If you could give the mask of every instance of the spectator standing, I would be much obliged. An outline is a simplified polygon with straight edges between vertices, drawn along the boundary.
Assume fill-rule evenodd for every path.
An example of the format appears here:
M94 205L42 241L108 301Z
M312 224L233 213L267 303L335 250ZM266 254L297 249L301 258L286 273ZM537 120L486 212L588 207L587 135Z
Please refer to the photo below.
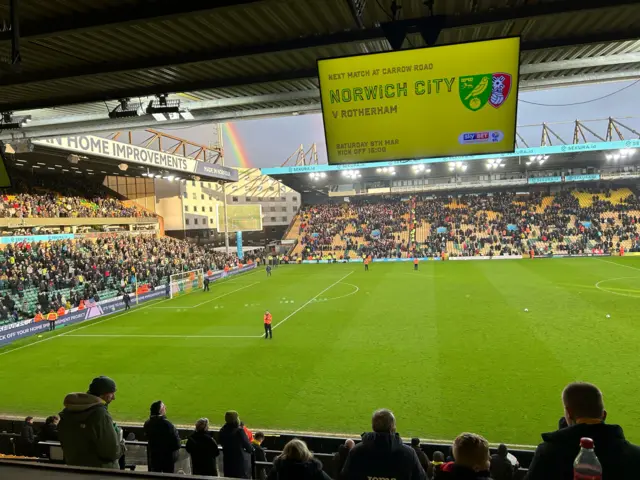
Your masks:
M59 418L57 415L53 415L46 418L45 423L40 431L37 436L37 442L57 441L59 440L58 435L58 431L57 426L59 422Z
M445 457L443 452L439 451L435 451L433 454L432 469L433 467L433 480L437 480L441 478L441 473L442 467L445 463Z
M426 474L428 478L431 478L433 474L433 469L427 455L422 449L420 443L420 438L411 438L411 446L416 453L418 459Z
M209 431L209 422L207 418L201 418L196 422L195 431L188 439L186 445L186 450L191 455L193 475L205 476L218 476L217 461L219 454L219 448Z
M585 436L594 440L595 453L602 465L604 479L628 480L637 479L640 474L640 448L628 442L625 438L622 428L617 425L604 424L607 414L604 405L601 391L593 384L577 382L567 385L562 394L565 418L568 426L554 432L541 434L543 441L537 448L526 478L528 480L573 480L573 463L580 450L580 439Z
M471 433L462 433L454 440L453 447L453 454L455 462L451 462L443 465L438 479L453 480L491 480L489 471L490 465L490 454L488 441L481 436Z
M514 476L514 466L508 456L508 450L505 444L500 444L497 450L497 453L491 456L490 474L493 480L512 480Z
M174 467L178 457L181 444L179 435L177 430L171 422L166 419L166 405L161 401L155 401L150 408L150 418L144 423L144 430L148 443L147 451L149 462L149 472L174 473Z
M101 376L94 379L91 383L88 393L72 393L67 395L64 400L64 409L60 414L60 421L58 425L58 433L61 445L63 449L65 460L68 465L116 469L119 469L118 460L124 452L124 444L122 436L122 431L113 421L107 409L109 404L115 400L116 384L110 377Z
M339 446L338 452L334 455L333 460L334 474L334 478L339 478L345 463L350 452L353 448L355 446L355 442L351 439L347 439L343 444Z
M348 457L342 472L342 477L346 480L366 480L371 477L395 478L397 480L426 480L426 474L419 462L417 455L412 448L403 444L399 435L396 431L396 421L392 412L386 409L382 409L374 412L372 419L372 432L363 435L362 442L353 448Z
M251 479L251 455L253 450L251 445L244 430L240 425L239 413L235 411L229 411L225 413L225 424L220 430L219 437L220 443L223 449L223 465L225 478L226 477Z
M286 444L281 455L274 460L274 464L266 480L332 480L322 469L322 464L315 459L305 443L298 439L294 439Z
M30 457L35 455L35 436L33 426L33 416L29 416L25 418L24 426L23 424L20 438L22 450L21 454L24 456L28 456Z
M259 431L255 433L251 442L254 450L254 457L256 462L267 462L266 454L262 446L265 436L263 432ZM256 465L256 474L255 478L259 480L265 480L267 477L266 471L264 466Z

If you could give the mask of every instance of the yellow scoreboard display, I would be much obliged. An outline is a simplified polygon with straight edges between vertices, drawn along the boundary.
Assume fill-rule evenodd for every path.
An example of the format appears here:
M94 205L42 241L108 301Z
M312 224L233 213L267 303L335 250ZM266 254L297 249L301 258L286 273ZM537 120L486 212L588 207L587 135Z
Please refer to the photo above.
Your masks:
M323 115L329 163L337 164L514 152L515 140L520 39L515 37L494 40L366 55L319 60L318 65Z

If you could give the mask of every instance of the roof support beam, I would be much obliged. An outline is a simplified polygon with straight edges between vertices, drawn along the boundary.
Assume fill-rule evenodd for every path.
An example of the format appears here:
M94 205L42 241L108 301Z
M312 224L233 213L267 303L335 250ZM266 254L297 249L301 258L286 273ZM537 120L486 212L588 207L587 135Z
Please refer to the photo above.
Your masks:
M83 14L72 14L40 22L24 23L21 27L20 32L23 39L36 39L69 33L77 33L98 28L115 27L173 18L198 15L221 8L261 2L266 0L212 0L208 1L196 0L142 0L137 5L124 7L120 6L101 10L96 10ZM0 41L10 41L12 33L10 30L5 32L0 32Z
M396 30L400 29L407 34L416 33L424 33L426 23L431 31L435 21L439 30L459 28L488 23L493 23L577 11L607 8L637 3L637 0L570 0L563 2L551 2L467 15L426 17L395 21L379 27L339 32L326 35L316 35L270 43L220 50L204 51L137 59L125 62L107 62L85 66L42 71L19 75L7 75L0 79L0 86L24 84L42 81L49 81L74 77L159 68L234 58L253 55L257 55L372 40L380 40L386 38L386 29L391 26Z
M521 65L520 70L520 74L529 74L558 71L572 69L576 69L594 67L635 63L640 63L640 52L629 53L591 58L583 58L555 61L533 64Z

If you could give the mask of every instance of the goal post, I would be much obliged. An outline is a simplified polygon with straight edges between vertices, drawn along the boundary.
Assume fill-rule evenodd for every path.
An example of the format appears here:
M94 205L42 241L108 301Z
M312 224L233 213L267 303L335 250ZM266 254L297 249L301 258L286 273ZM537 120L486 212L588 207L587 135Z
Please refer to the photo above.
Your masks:
M204 273L202 269L198 269L170 275L170 298L174 298L178 296L183 296L198 289L202 289L204 284Z

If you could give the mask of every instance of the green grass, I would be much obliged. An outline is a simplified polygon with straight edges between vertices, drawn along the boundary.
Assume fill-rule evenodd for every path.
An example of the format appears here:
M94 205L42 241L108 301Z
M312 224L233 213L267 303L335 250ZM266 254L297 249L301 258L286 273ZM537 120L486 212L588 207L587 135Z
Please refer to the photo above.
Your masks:
M175 423L190 424L203 415L220 424L226 409L236 409L251 428L356 433L368 430L370 414L375 408L388 407L396 413L401 435L448 440L462 431L480 432L493 442L528 445L539 443L539 433L554 429L562 412L560 393L565 384L574 380L592 381L603 389L610 422L621 424L632 441L640 442L640 405L637 401L640 334L640 258L609 258L523 261L423 262L415 273L411 264L373 264L367 273L360 264L280 266L269 279L262 270L212 285L210 293L198 292L170 301L160 302L56 332L0 350L0 413L48 415L60 411L65 393L84 390L93 376L109 375L118 382L117 400L109 407L117 421L143 422L151 402L161 398L168 406L168 415ZM262 312L269 308L277 325L272 342L257 337L262 334Z

